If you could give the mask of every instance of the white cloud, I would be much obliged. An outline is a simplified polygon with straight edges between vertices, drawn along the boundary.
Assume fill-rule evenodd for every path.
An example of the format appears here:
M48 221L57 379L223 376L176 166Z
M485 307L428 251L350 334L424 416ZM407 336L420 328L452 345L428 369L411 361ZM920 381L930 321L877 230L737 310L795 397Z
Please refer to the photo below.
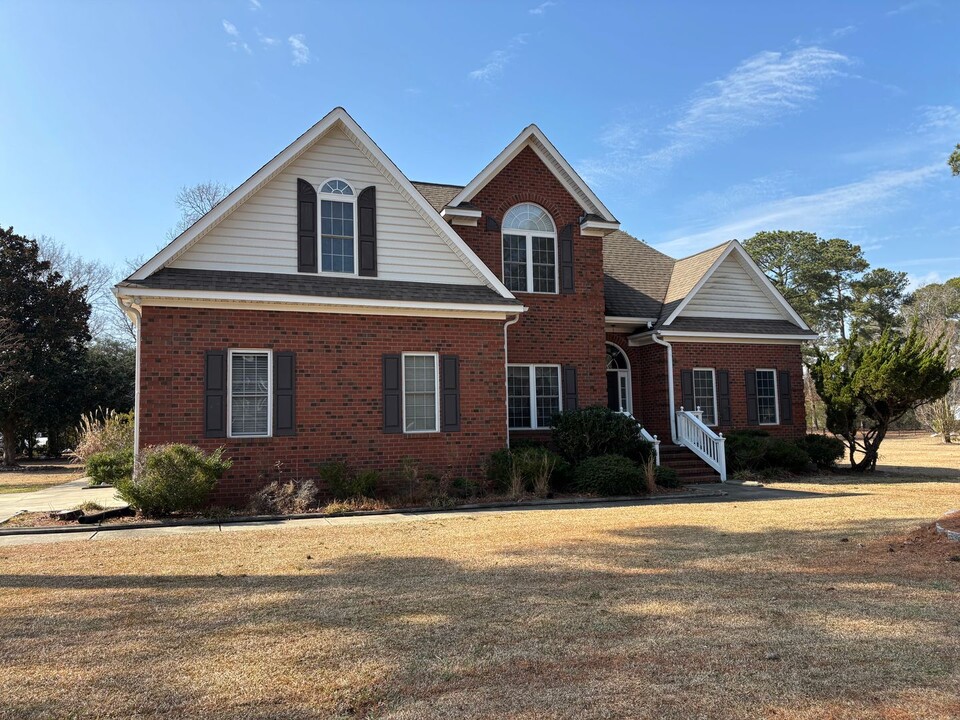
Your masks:
M223 18L222 22L222 26L227 35L232 38L227 44L235 49L241 49L248 54L252 54L252 51L248 44L243 40L239 31L233 23Z
M673 239L657 246L661 251L676 255L692 253L734 238L746 238L761 230L797 227L823 232L825 227L836 229L868 214L872 216L890 206L902 191L922 184L943 173L940 163L909 169L874 173L863 180L831 188L811 194L785 198L743 209L721 224L705 229L675 231Z
M551 7L556 5L556 3L550 0L541 3L537 6L529 10L529 14L534 15L542 15L546 13L547 9Z
M249 0L249 9L252 11L256 11L261 9L262 5L260 0Z
M936 6L938 3L934 0L913 0L907 2L894 9L887 12L886 15L890 17L912 12L927 6Z
M280 43L279 39L275 37L262 34L258 28L256 32L259 41L262 46L267 47L273 47Z
M857 31L857 27L853 25L847 25L847 26L836 28L831 32L831 38L838 39L846 36L853 33Z
M486 63L480 67L469 72L468 75L471 79L483 82L490 82L495 78L501 75L508 64L515 56L517 48L525 44L528 34L522 33L512 37L506 49L494 51L489 57Z
M311 56L309 47L305 44L305 37L302 33L289 36L288 41L291 48L293 59L293 66L302 65L310 62Z

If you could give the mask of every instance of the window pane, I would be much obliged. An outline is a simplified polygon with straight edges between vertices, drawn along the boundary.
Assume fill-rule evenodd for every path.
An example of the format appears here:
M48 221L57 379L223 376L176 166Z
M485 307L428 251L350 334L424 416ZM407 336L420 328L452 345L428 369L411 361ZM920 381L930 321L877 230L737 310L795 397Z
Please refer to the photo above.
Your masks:
M321 200L321 271L331 272L354 273L354 236L353 207L352 203L327 200Z
M340 180L330 180L323 185L320 192L325 193L348 196L353 195L351 188L344 182Z
M503 226L504 230L527 230L543 232L555 232L554 224L548 213L541 208L531 204L525 203L511 208L504 217Z
M560 410L559 373L559 368L553 367L535 367L536 393L537 421L538 427L550 427L552 418Z
M231 435L266 435L268 431L268 395L269 391L268 358L267 353L233 353L231 361Z
M504 284L510 291L527 291L527 268L526 241L525 237L505 234L503 240Z
M508 398L508 424L510 428L531 428L529 368L522 366L509 366L507 370Z
M533 292L556 292L555 266L555 244L553 238L541 237L532 237L533 286Z
M693 370L694 394L694 400L695 408L701 408L703 413L702 419L705 424L710 425L715 425L716 421L714 405L715 401L714 374L711 370Z
M409 356L404 356L404 403L405 431L409 432L437 430L436 400L437 382L435 360L433 356Z
M771 370L758 370L756 375L758 414L758 419L760 424L774 424L778 423L777 412L776 383L775 372Z

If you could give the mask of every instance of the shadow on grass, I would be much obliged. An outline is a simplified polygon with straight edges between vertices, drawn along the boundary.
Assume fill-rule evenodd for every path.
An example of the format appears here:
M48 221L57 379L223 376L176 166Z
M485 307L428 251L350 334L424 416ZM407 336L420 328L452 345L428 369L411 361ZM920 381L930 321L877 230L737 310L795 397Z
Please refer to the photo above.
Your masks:
M0 708L1 717L255 717L259 718L400 717L764 717L801 707L852 706L862 718L882 716L906 692L919 694L960 673L960 613L955 599L960 569L947 577L925 578L863 562L854 540L883 534L904 518L798 530L768 527L730 533L689 525L623 527L602 535L553 543L491 545L486 556L457 559L455 548L431 554L388 556L375 549L317 561L304 558L283 573L258 575L243 572L116 575L0 574L0 665L6 666ZM252 554L272 549L251 544Z

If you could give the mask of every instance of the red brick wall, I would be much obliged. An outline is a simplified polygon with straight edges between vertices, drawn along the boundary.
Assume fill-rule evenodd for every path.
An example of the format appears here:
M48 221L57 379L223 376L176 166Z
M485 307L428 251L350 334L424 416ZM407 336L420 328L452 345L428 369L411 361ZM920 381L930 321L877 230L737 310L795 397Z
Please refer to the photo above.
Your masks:
M732 428L721 427L720 431L747 428L745 374L747 370L762 368L790 371L793 422L772 426L765 425L760 428L780 437L801 437L806 433L805 410L802 376L802 366L800 345L743 344L723 343L687 343L673 342L675 399L678 409L682 401L680 381L680 371L697 367L705 367L729 371L732 421ZM784 388L778 388L778 392L784 392Z
M392 478L404 457L416 458L421 471L480 478L485 457L506 444L503 374L503 333L501 321L207 309L145 308L143 312L141 355L140 446L177 441L195 444L211 451L222 444L235 463L222 482L217 501L236 505L269 480L275 463L282 462L286 471L296 470L304 477L314 477L318 464L342 459L352 467L385 470L385 480ZM298 432L297 436L253 439L203 438L203 371L205 350L234 347L296 351L296 408ZM407 435L382 433L382 354L423 351L460 356L462 431Z
M570 294L514 293L529 309L508 331L509 362L572 365L577 368L579 405L606 404L602 238L581 236L579 232L579 219L585 212L530 148L526 148L471 200L485 215L500 221L511 207L521 202L532 202L549 211L558 230L571 223L574 228L574 259L575 269L574 292ZM502 243L500 230L485 230L485 221L482 217L477 228L457 226L456 230L486 265L502 279ZM520 431L512 434L514 438L527 438L543 434Z

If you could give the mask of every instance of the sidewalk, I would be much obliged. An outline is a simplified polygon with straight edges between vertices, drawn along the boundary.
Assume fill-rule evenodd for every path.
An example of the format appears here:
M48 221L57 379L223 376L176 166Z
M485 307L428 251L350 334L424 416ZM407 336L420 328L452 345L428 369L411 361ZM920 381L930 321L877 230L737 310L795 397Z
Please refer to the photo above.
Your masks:
M94 489L87 488L89 478L83 478L63 484L30 492L0 494L0 523L22 511L51 511L71 508L85 502L95 502L104 507L116 507L126 504L116 497L114 488Z

